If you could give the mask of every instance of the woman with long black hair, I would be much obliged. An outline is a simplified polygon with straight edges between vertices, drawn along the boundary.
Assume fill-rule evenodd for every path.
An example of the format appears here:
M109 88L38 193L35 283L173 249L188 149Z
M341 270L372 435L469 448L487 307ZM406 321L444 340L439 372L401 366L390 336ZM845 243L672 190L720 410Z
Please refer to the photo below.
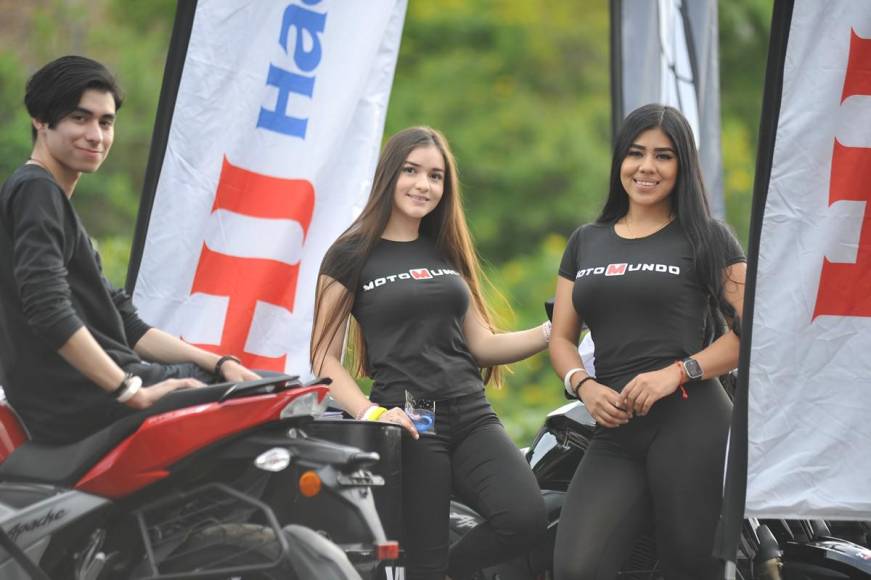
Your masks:
M484 381L498 378L497 365L520 360L546 348L550 328L548 324L518 332L494 333L479 281L479 266L464 217L454 159L443 136L432 128L418 127L399 132L388 140L378 163L370 198L359 218L339 238L325 255L320 271L311 348L313 370L332 379L331 392L338 403L354 418L400 424L408 433L402 444L403 515L407 578L442 580L447 573L455 580L469 577L474 570L508 559L543 535L546 522L544 505L534 477L484 397ZM449 549L449 508L452 491L487 519ZM419 433L402 407L407 394L435 409L434 433ZM350 316L355 372L375 380L369 399L341 363L345 327ZM481 368L488 368L482 381Z
M746 267L742 250L728 229L710 216L692 129L678 110L664 105L646 105L632 112L623 123L615 141L608 198L596 222L579 227L570 238L559 270L550 351L553 367L598 423L593 438L569 487L557 535L555 561L556 579L613 580L644 528L653 523L657 547L669 579L703 580L717 577L718 566L711 554L720 505L726 442L732 404L716 378L737 366L740 339L735 330L742 311ZM595 338L596 377L586 374L576 347L582 322L586 322Z

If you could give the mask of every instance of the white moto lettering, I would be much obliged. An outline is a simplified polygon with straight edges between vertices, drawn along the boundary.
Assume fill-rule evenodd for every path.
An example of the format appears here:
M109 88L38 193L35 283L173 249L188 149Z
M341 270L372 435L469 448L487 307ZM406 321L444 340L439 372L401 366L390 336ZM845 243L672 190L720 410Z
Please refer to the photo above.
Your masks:
M663 273L667 271L666 265L658 264L656 265L655 266L655 271Z
M363 291L367 291L371 290L375 287L374 282L371 281L363 284Z
M374 281L375 287L379 287L387 283L385 278L379 278Z
M680 275L680 268L676 266L669 266L668 269L669 273L676 275Z
M642 271L654 271L654 265L652 264L643 264L642 267Z
M411 278L410 274L406 273L400 273L397 277L401 280L406 280Z

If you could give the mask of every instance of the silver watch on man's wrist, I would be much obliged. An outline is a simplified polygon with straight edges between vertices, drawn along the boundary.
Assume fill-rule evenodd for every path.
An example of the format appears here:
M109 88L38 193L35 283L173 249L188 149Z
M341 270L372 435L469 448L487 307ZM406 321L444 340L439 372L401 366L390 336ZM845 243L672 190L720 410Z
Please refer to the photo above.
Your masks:
M703 376L703 370L697 360L691 357L688 357L681 361L681 364L688 381L700 380Z

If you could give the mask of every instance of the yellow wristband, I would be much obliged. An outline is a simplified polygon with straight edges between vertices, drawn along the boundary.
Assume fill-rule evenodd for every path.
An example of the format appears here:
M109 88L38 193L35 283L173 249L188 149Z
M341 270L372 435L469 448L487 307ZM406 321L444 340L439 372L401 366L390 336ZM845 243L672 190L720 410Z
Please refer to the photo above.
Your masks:
M366 421L377 421L383 414L387 412L386 408L379 406L375 407L371 407L364 415L362 419Z

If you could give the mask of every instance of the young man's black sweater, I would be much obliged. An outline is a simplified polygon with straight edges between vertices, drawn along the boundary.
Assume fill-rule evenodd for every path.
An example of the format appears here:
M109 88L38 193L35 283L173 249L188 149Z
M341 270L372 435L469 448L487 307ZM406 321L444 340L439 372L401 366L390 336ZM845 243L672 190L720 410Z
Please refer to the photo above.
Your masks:
M5 373L7 397L24 422L34 440L44 442L71 442L94 432L130 412L128 408L116 402L110 394L87 379L60 356L57 351L79 328L86 327L100 345L121 368L140 367L141 361L131 347L150 329L137 315L129 296L125 292L113 288L102 274L99 258L69 200L49 172L36 165L24 165L14 172L0 189L0 365Z

